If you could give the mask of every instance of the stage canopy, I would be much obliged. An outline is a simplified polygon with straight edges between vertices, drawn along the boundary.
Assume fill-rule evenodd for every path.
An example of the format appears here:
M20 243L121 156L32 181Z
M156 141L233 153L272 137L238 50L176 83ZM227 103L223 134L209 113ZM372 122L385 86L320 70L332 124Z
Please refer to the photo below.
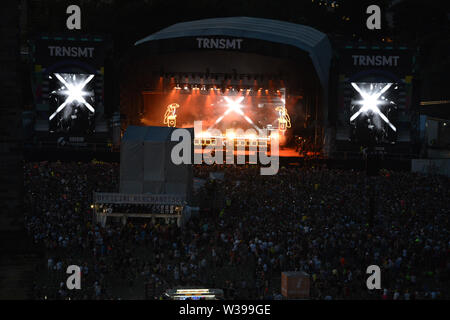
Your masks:
M311 27L282 21L267 19L247 17L230 17L224 18L205 19L175 24L138 41L134 44L137 46L154 41L190 37L215 36L221 36L236 37L261 40L295 47L308 53L323 88L327 92L329 74L329 70L332 53L332 48L327 36L323 33Z

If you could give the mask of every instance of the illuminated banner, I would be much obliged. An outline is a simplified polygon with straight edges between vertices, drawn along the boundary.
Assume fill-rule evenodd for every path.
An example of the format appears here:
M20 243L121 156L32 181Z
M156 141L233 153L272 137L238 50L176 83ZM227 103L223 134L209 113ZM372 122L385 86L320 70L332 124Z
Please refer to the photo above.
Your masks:
M153 194L133 194L111 193L93 193L94 203L119 204L144 204L151 205L149 204L164 205L185 205L185 197L180 195Z

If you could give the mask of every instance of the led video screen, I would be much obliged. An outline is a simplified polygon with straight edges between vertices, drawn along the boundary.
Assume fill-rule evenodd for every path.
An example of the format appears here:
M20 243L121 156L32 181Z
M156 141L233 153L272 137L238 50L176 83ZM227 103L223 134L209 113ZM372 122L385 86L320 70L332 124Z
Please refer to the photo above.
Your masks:
M399 89L399 85L395 83L386 83L352 82L353 94L350 107L350 134L351 140L363 143L372 143L376 144L385 143L389 143L393 144L397 141L398 129L398 108L397 104Z
M95 121L96 105L94 87L94 80L95 76L93 74L71 73L53 73L49 75L49 108L50 112L49 119L49 131L52 133L59 133L83 135L93 132L95 126L94 119Z

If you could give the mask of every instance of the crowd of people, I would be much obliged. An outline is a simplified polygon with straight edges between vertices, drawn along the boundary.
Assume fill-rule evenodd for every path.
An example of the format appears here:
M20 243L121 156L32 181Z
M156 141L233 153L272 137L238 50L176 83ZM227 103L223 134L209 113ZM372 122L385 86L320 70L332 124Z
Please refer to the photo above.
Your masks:
M280 278L282 271L304 271L310 275L310 299L448 299L450 295L449 227L450 201L450 178L442 176L426 176L409 172L384 172L376 177L367 177L364 172L349 170L334 170L319 166L281 168L276 176L261 176L257 166L194 166L194 175L206 182L195 192L194 200L201 210L181 228L161 221L129 220L126 224L110 219L104 228L93 221L92 192L118 192L119 165L108 163L80 163L41 162L24 164L25 184L26 228L35 242L45 247L46 261L36 269L34 299L99 299L158 298L167 289L182 286L223 288L226 299L281 299ZM80 265L82 276L82 290L68 290L66 284L68 265ZM377 264L381 269L381 290L368 290L366 268ZM210 179L208 174L213 171L224 172L223 179Z

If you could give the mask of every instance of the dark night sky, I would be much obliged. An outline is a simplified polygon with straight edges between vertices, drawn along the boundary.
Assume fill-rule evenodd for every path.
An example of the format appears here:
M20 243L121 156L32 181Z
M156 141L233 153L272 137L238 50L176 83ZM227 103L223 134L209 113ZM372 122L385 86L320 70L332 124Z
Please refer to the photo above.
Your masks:
M312 26L323 32L327 33L333 42L360 40L371 42L378 42L383 38L391 38L393 43L421 49L418 61L425 84L423 95L425 99L438 99L449 97L443 81L450 72L450 31L449 23L450 11L450 1L444 0L363 0L359 1L339 0L334 1L340 6L334 8L330 8L331 0L300 0L296 1L274 0L202 0L190 1L168 0L112 0L108 1L94 0L63 0L35 1L27 0L28 6L26 17L27 22L23 29L24 40L36 33L65 33L67 15L65 11L69 4L79 4L82 11L82 33L105 34L112 36L114 44L114 56L120 58L132 47L134 42L174 23L205 18L235 16L249 16L276 19ZM377 4L381 7L383 19L381 30L370 31L366 27L366 9L369 4Z
M347 37L354 36L369 40L379 40L382 36L389 35L400 41L414 42L428 35L439 33L448 28L448 1L442 0L425 1L414 0L394 1L399 3L389 10L391 0L369 0L353 1L335 0L339 7L332 8L323 4L328 1L323 0L321 6L319 0L304 0L298 1L274 0L198 0L194 1L162 0L133 1L128 0L102 1L52 0L54 1L29 1L28 22L27 30L31 32L60 32L65 30L65 8L71 4L79 4L82 10L82 31L90 33L108 33L113 35L117 49L125 48L136 40L177 22L214 17L241 16L250 16L276 19L309 25L327 33L343 35ZM382 31L368 31L364 25L368 15L364 12L369 4L378 4L382 9L382 13L393 11L394 28L389 28L387 20L383 19Z

